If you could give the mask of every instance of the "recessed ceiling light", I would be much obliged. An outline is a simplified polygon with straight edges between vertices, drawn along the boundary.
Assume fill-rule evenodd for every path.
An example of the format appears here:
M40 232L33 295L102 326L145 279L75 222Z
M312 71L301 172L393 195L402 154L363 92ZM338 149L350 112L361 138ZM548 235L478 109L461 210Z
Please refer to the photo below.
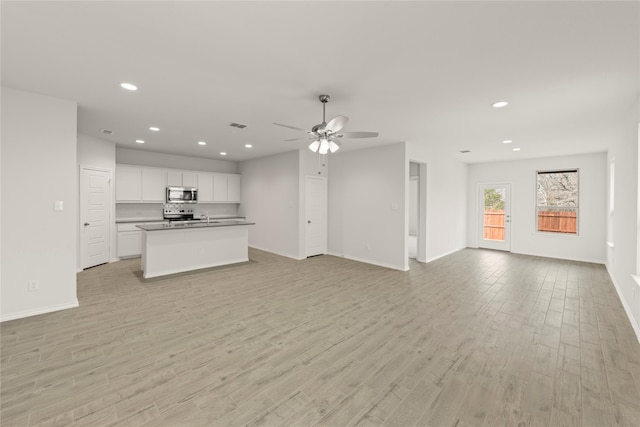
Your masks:
M140 139L136 140L136 143L143 144L146 142L143 140L138 140Z
M220 152L220 155L225 156L228 154L225 152Z
M518 148L514 148L511 150L515 151L519 151L522 149Z
M207 145L207 143L203 141L199 141L198 144L203 146Z
M161 130L157 127L152 127L154 126L150 127L149 126L149 130L156 132L160 131Z
M134 85L130 83L124 82L125 83L121 83L120 86L125 89L131 91L135 91L138 89L137 86Z
M247 148L251 148L254 146L251 144L245 144L244 147Z
M512 140L503 140L502 143L505 144L509 144L513 142Z
M502 108L508 105L508 102L506 101L499 101L494 103L491 105L495 108Z

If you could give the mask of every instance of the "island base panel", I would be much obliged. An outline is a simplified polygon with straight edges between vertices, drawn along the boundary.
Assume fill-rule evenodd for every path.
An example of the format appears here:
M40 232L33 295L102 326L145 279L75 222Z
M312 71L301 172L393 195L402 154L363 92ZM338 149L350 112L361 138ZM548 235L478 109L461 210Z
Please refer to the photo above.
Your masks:
M248 261L248 226L235 226L233 227L223 227L160 231L143 231L142 256L141 260L144 279L206 268L244 262Z

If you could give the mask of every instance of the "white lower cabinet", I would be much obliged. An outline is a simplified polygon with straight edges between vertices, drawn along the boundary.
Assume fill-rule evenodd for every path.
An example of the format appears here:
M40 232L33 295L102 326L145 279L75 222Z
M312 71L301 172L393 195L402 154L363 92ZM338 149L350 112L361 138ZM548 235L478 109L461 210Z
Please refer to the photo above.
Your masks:
M119 258L136 257L141 256L142 250L142 231L135 226L139 225L148 224L150 223L139 222L141 223L121 223L117 224L117 255ZM160 222L153 222L153 224L157 224Z
M117 245L117 254L119 258L126 257L141 256L141 230L137 231L128 231L118 232Z

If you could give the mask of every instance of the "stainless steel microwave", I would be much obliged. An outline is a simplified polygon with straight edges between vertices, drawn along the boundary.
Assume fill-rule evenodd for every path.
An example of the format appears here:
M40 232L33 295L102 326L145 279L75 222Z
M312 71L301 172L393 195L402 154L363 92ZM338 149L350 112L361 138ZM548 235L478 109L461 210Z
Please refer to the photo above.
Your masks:
M197 203L197 189L193 187L166 187L166 203Z

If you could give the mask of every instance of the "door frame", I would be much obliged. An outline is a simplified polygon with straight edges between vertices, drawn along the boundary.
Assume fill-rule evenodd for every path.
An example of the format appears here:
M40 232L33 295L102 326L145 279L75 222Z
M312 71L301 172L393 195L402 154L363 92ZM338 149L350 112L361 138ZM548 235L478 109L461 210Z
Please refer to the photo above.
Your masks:
M324 208L324 243L323 254L328 254L328 182L327 177L307 175L305 178L304 203L303 229L304 231L304 245L302 249L303 251L301 259L307 258L309 256L307 252L307 241L308 237L307 232L307 212L308 180L310 179L322 181L324 186L324 198L323 202Z
M84 199L83 194L83 170L89 170L103 172L107 173L109 177L108 184L109 184L108 207L108 218L106 222L107 232L107 237L106 248L108 256L108 262L112 262L111 248L112 250L112 221L114 206L113 175L113 170L108 168L86 165L79 165L78 186L78 251L77 260L78 264L77 268L78 272L83 271L87 254L83 250L83 246L82 242L83 236L83 203Z
M477 183L476 192L476 212L475 216L476 220L476 247L483 248L501 250L511 252L511 205L513 183L509 182L482 182ZM508 249L488 248L481 245L481 241L480 234L484 232L484 221L479 219L484 216L484 204L480 204L481 197L480 199L481 193L484 187L497 187L501 186L508 186L508 209L506 212L507 217L504 221L509 221L509 226L505 228L505 237L508 243Z
M418 215L417 240L417 252L415 260L422 263L427 263L427 172L428 164L422 161L418 160L409 159L407 165L405 195L406 204L405 202L404 253L405 271L409 270L408 245L409 219L409 197L411 176L410 175L410 163L418 164Z

